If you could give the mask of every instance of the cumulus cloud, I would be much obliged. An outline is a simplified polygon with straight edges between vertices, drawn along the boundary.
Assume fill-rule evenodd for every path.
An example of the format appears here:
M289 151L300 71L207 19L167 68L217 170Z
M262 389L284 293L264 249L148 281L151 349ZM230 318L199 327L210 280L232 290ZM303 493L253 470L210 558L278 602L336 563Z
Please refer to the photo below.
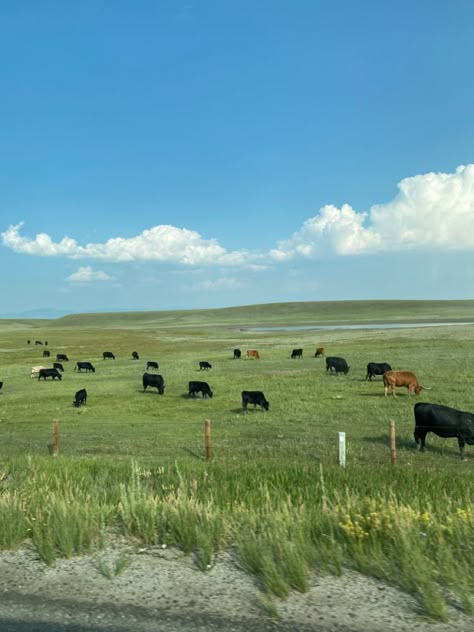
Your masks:
M474 165L459 166L453 174L441 173L430 173L404 179L398 184L399 194L387 205L376 205L372 207L370 217L374 230L383 236L383 247L389 249L442 249L459 250L474 248Z
M110 281L114 278L102 271L94 271L91 266L82 266L84 267L79 267L77 271L71 274L67 279L70 283L87 283L97 281Z
M104 243L91 243L81 246L73 239L66 237L55 243L48 234L40 233L33 239L20 235L22 223L8 227L2 234L2 244L18 253L42 256L63 256L74 259L88 258L118 262L143 261L151 261L174 262L189 265L216 263L226 265L242 265L248 260L248 253L241 251L228 252L213 239L203 239L198 232L167 225L160 225L144 231L135 237L127 238L118 237L109 239Z
M367 217L367 213L356 213L349 205L345 204L339 209L332 205L325 205L316 216L306 220L300 230L294 233L290 240L278 242L277 248L270 251L270 256L277 261L285 261L297 255L305 257L322 256L333 252L343 255L356 254L379 247L381 237L370 228L363 228Z
M472 249L474 245L474 165L459 166L454 174L432 173L406 178L398 184L399 193L390 203L372 206L368 212L356 212L348 203L339 208L332 205L325 205L317 215L307 220L299 230L288 240L278 242L277 247L268 253L274 261L285 261L298 257L321 257L333 253L339 255L352 255L410 249L424 250L433 249L453 250Z
M244 250L228 251L214 239L205 239L198 232L169 225L157 225L131 238L116 237L101 243L80 244L67 236L55 243L48 234L41 233L32 238L20 234L22 223L10 226L1 234L3 245L19 253L42 256L60 256L76 259L84 258L117 262L148 261L178 263L190 266L202 266L215 265L232 267L244 265L255 270L264 270L265 266L298 258L322 258L333 255L353 255L402 250L464 250L474 248L474 165L459 166L454 173L431 173L405 178L398 185L398 194L388 203L375 205L363 212L359 212L346 203L340 208L330 204L323 206L316 215L306 220L300 228L287 239L279 241L274 248L265 253L251 252Z

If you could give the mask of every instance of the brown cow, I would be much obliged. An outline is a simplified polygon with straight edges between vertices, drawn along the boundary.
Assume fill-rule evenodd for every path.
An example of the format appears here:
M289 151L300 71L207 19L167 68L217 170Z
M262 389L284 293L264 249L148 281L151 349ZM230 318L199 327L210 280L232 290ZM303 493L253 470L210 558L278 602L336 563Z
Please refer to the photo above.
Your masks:
M324 348L322 347L320 347L316 349L315 356L313 357L323 356L325 355Z
M431 388L423 386L419 383L415 374L408 371L391 371L387 371L383 374L384 390L385 397L387 397L389 386L393 397L396 397L395 391L395 387L407 387L409 396L414 393L418 395L422 389L431 390Z
M260 355L258 351L256 350L247 350L247 358L252 357L256 358L258 360L260 359Z

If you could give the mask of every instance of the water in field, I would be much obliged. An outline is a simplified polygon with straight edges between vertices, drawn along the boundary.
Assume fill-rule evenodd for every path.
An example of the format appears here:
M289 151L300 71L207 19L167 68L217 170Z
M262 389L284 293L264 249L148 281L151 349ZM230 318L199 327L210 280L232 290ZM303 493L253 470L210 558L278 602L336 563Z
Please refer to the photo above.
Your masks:
M289 331L313 331L352 330L383 329L404 329L411 328L434 327L461 325L473 325L473 322L424 322L420 323L395 323L373 324L354 324L332 325L318 325L296 326L264 327L241 328L240 331L253 332L266 332Z

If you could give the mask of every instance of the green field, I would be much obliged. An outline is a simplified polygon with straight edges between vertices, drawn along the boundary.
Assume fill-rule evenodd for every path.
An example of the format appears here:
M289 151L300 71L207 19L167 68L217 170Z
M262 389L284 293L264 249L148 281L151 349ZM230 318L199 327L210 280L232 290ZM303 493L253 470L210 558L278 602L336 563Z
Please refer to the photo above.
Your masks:
M59 420L61 454L65 456L109 455L193 460L204 453L204 419L211 419L214 459L240 459L335 463L338 431L346 432L348 445L347 464L386 463L389 419L396 421L400 463L413 461L413 402L402 390L397 401L385 400L380 376L371 383L365 381L367 361L388 361L394 368L415 371L421 383L433 389L422 393L419 400L436 402L468 410L474 409L474 391L470 388L474 325L429 328L316 331L249 332L252 327L361 322L410 322L414 320L468 320L474 308L470 302L421 303L417 312L414 302L267 305L193 312L82 315L32 323L30 329L13 321L0 322L0 379L4 381L0 406L1 454L46 454L51 438L52 420ZM455 468L456 442L429 438L430 452L423 456L424 462ZM51 366L56 353L66 353L69 359L61 382L31 380L31 366ZM142 377L148 360L157 360L166 383L165 396L159 397L155 388L142 393ZM239 396L242 390L263 390L270 404L270 412L252 411L243 415ZM345 357L351 368L348 376L326 374L324 358L313 357L317 346L324 346L327 354ZM189 380L207 380L215 391L213 400L189 399L186 394ZM88 389L88 407L76 410L71 404L78 388ZM76 361L90 360L96 368L96 374L74 373ZM43 346L34 346L34 340L47 341L52 357L42 359ZM262 360L245 359L245 350L258 348ZM293 347L304 348L303 360L289 359ZM209 360L213 367L209 372L197 370L199 360ZM102 351L112 350L117 360L102 360ZM233 360L234 346L243 350L242 360ZM131 353L136 350L141 360L133 362Z
M415 401L435 402L473 412L474 301L385 301L381 302L296 303L195 311L76 315L49 321L0 321L0 381L4 382L0 397L0 524L14 524L0 536L0 547L18 546L29 533L46 562L95 546L103 529L119 528L147 543L166 541L194 553L203 568L220 546L236 546L246 567L258 574L269 592L281 594L292 588L304 590L307 569L332 570L348 565L388 580L417 594L426 612L444 618L448 591L454 592L465 610L469 612L474 571L462 562L473 555L474 518L470 512L474 488L474 448L466 448L467 461L460 462L457 441L428 435L426 454L416 452L413 438ZM384 397L381 378L365 381L368 361L389 362L393 368L414 371L422 384L431 388L415 398L400 388L397 399ZM314 326L350 324L413 323L413 327L401 329L251 331L255 327ZM57 352L69 356L61 382L31 380L31 366L51 366ZM143 392L142 377L147 360L158 360L167 387L162 397L153 389ZM322 345L328 355L343 356L351 367L347 376L327 374L324 358L314 358L314 350ZM240 392L244 390L263 390L271 406L268 412L241 409ZM213 399L187 398L188 380L207 380L215 392ZM390 465L389 420L396 421L397 465ZM338 466L338 435L343 430L347 436L346 469ZM59 422L59 459L50 457L53 419ZM211 421L212 460L205 461L204 420ZM88 390L87 408L75 409L72 404L75 392L82 387ZM92 375L73 372L76 361L91 361L97 369ZM64 548L52 533L77 537L81 543ZM245 359L246 349L259 349L261 360ZM303 360L289 359L294 347L304 348ZM211 371L199 371L199 360L210 361ZM112 351L118 359L102 361L102 351ZM233 360L234 347L242 349L242 360ZM415 327L425 321L441 323L435 327ZM51 359L41 358L44 348L50 349ZM34 340L48 341L48 347L34 345ZM132 361L132 351L138 351L141 360ZM90 508L91 516L83 517L84 505Z

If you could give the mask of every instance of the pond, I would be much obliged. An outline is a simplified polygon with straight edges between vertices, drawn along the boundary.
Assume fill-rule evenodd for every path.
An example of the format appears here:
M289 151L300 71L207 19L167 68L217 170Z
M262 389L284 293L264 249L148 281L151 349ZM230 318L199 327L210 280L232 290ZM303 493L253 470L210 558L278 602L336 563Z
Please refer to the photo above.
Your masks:
M355 324L333 325L313 325L299 326L261 327L241 328L240 331L251 332L267 332L290 331L317 331L321 330L325 331L338 330L355 330L378 329L399 329L410 328L433 327L473 325L473 322L423 322L419 323L395 323L373 324Z

